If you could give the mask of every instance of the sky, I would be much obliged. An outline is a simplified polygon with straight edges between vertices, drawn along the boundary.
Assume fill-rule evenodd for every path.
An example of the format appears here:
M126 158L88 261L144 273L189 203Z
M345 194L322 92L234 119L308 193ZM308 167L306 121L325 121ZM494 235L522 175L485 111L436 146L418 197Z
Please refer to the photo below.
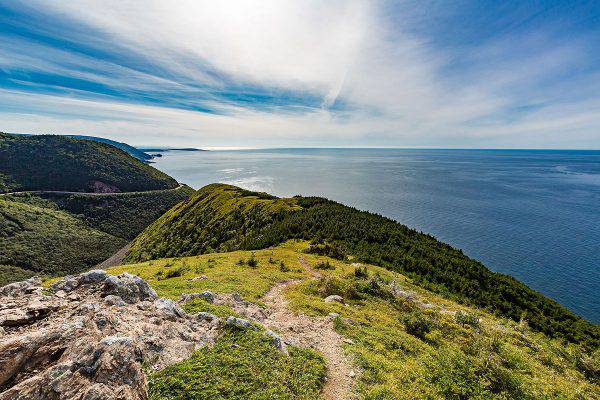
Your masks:
M563 148L600 149L600 1L450 1L416 0L402 1L302 0L210 1L194 0L162 1L106 0L102 1L0 0L0 132L96 135L137 145L188 146L207 148L236 147L431 147L454 148Z

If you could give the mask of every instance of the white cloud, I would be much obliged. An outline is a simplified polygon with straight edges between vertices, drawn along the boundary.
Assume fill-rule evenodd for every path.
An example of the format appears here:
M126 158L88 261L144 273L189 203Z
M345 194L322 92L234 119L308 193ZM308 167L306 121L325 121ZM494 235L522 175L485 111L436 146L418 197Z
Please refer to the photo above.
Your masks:
M441 49L432 48L426 39L407 33L409 23L399 14L390 19L379 1L285 1L281 0L197 1L130 1L122 0L62 2L39 0L37 6L57 15L65 16L101 32L106 40L145 58L165 72L160 78L113 63L40 45L24 54L21 42L1 45L0 68L26 67L90 80L127 91L157 91L164 95L195 92L198 83L215 89L228 84L309 94L322 99L313 107L283 107L261 112L234 102L219 102L206 90L194 103L222 111L220 115L126 103L100 98L89 100L5 91L0 104L12 104L2 113L3 130L96 134L139 144L164 144L165 139L177 144L210 145L381 145L468 146L474 143L483 146L506 146L510 141L538 147L565 146L565 135L574 135L571 147L600 146L598 108L586 81L574 82L587 97L564 97L564 91L545 85L547 79L576 66L582 54L580 41L549 42L542 33L517 41L508 38L500 42L482 43L466 55L460 73L446 70L451 57ZM532 105L536 108L520 115L511 110ZM335 108L336 102L343 102L346 108ZM31 117L23 117L23 108Z

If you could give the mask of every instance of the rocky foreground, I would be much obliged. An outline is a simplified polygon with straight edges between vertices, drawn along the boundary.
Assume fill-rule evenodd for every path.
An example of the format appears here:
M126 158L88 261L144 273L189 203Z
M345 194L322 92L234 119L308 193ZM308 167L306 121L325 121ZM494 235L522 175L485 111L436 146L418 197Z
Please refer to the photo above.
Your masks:
M119 399L146 399L148 395L144 368L160 369L189 357L197 348L215 343L222 322L208 313L186 314L175 301L158 297L155 291L142 279L127 273L112 277L102 270L95 270L76 276L66 278L53 284L50 290L43 288L39 279L33 278L0 288L0 399L84 399L88 400ZM244 326L246 321L233 318L228 324Z

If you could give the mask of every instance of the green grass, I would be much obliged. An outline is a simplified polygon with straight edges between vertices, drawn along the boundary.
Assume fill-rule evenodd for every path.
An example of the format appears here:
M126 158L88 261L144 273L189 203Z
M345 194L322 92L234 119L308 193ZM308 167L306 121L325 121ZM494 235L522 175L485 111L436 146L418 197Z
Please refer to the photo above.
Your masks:
M183 293L190 293L208 290L220 293L238 293L247 300L257 302L277 282L300 279L308 277L298 260L298 254L291 248L278 248L254 252L236 251L238 252L208 254L199 256L157 260L134 264L127 264L109 269L110 274L118 274L125 271L136 274L145 279L152 285L160 296L176 299ZM247 265L238 265L239 259L248 260L253 254L258 263L257 268L252 268ZM194 281L190 279L204 274L208 279ZM283 262L288 267L288 271L282 272L279 262ZM173 275L173 271L177 271L172 278L165 278L169 275Z
M107 258L127 242L124 240L88 227L81 221L63 211L0 199L0 264L9 265L37 273L48 275L64 275L85 270Z
M343 336L354 341L346 346L363 371L358 390L362 399L560 399L599 399L599 388L591 378L586 379L585 370L580 367L581 360L599 355L589 355L581 347L549 338L508 320L495 317L480 310L467 308L425 291L399 275L373 266L368 267L368 278L357 278L352 267L347 264L329 260L336 270L323 272L329 278L318 281L309 281L293 287L286 293L292 309L312 315L326 315L332 312L341 314L335 321L335 329ZM407 291L414 291L422 302L434 305L432 309L421 309L413 301L397 300L386 291L392 281ZM350 306L323 302L323 297L332 294L340 294ZM463 311L457 317L448 311ZM481 321L474 324L473 316L479 317Z
M272 249L213 254L153 261L116 267L108 271L113 274L129 271L149 280L160 296L177 298L180 294L210 290L216 293L240 293L244 298L259 304L263 295L277 282L302 279L303 283L289 287L285 294L290 308L308 315L325 316L333 312L341 315L333 322L336 331L353 342L344 345L362 372L357 388L360 400L415 399L555 399L578 400L599 399L598 366L600 352L590 353L580 346L533 332L527 325L492 315L480 309L463 306L424 289L403 275L371 265L357 273L356 268L347 262L307 253L308 242L291 241ZM281 361L263 336L249 332L228 331L213 349L203 349L191 359L152 376L151 393L154 399L237 398L241 399L294 398L311 399L320 383L318 363L303 358ZM235 314L229 309L199 300L185 306L189 312L205 311L224 317ZM318 271L326 277L315 281L297 260L301 257L313 268L321 263L327 263L334 268ZM323 298L332 294L341 294L348 305L324 302ZM413 300L406 300L393 294L393 285L413 294ZM294 392L286 384L286 378L296 388L298 381L310 382L303 386L309 391ZM259 261L256 268L236 264L252 257ZM309 362L311 368L298 371L292 366ZM289 272L282 272L279 265L280 260L291 267ZM205 274L209 279L194 281L189 279ZM419 308L418 303L431 304L432 308ZM164 279L171 271L178 271L173 278Z
M194 399L229 400L319 400L319 391L325 375L324 360L315 352L291 347L287 357L271 344L271 339L259 333L248 330L243 331L231 328L224 333L213 347L200 349L190 359L168 367L159 373L149 374L149 395L152 400L165 399L190 400Z
M405 274L425 288L460 303L479 307L517 322L524 314L533 330L585 345L590 349L600 346L600 327L572 313L564 307L509 276L492 272L481 263L464 255L461 251L385 217L355 209L326 199L298 197L283 199L222 184L213 184L202 188L186 202L175 207L147 228L135 241L126 258L129 262L167 257L188 256L219 251L264 249L294 239L311 240L311 253L331 256L338 259L352 259Z
M248 233L268 224L284 213L301 209L296 204L294 199L278 199L263 193L253 193L229 185L213 184L205 187L198 191L187 200L170 210L150 226L136 239L132 248L124 259L131 262L136 262L159 258L195 255L217 251L233 251Z

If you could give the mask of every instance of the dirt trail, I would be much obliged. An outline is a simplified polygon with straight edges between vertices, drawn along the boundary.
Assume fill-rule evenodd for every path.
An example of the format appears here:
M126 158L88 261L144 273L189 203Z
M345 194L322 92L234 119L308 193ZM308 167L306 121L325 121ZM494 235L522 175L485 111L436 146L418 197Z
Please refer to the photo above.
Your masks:
M114 254L110 257L97 265L96 264L96 268L105 269L112 267L117 266L122 264L122 260L126 253L131 247L134 241L132 241L120 249Z
M275 285L264 297L263 301L267 306L268 313L266 318L262 323L269 328L278 332L285 342L304 348L311 348L322 354L326 361L327 372L326 381L322 390L324 400L345 400L354 399L353 390L356 378L356 372L349 357L344 352L342 345L344 338L333 329L333 320L329 317L310 317L303 314L297 314L289 310L284 295L286 288L302 281L291 281ZM310 267L304 259L300 256L299 261L307 271L311 273L313 280L321 276Z

